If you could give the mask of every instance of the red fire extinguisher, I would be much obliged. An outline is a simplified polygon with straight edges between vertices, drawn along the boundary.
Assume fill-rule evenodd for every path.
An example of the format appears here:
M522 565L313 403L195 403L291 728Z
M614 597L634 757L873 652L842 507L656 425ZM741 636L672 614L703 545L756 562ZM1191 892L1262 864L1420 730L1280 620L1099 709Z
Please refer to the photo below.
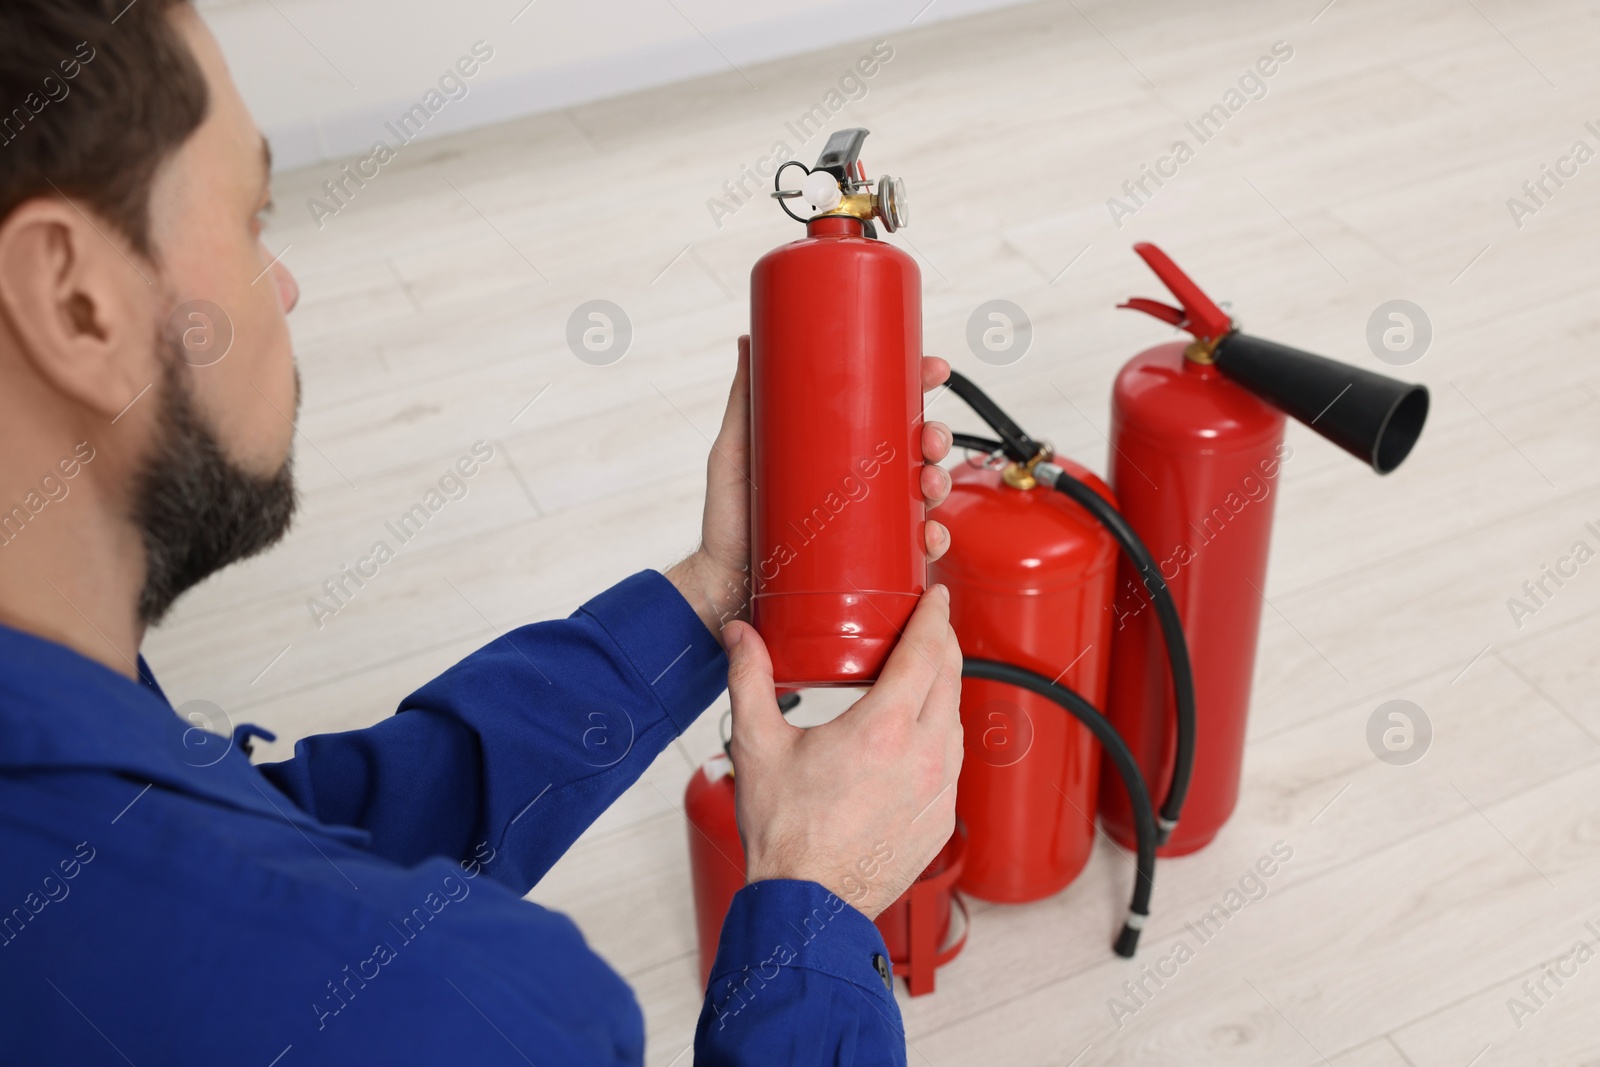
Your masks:
M767 644L778 686L797 688L868 685L876 678L928 582L923 533L926 516L920 488L922 407L920 271L911 257L876 238L874 219L892 233L907 222L903 184L886 177L871 189L858 157L867 130L850 128L831 135L813 169L791 160L775 176L776 187L790 166L806 171L800 190L775 192L785 211L808 227L805 237L771 251L757 262L751 275L751 546L752 622ZM795 215L784 201L800 197L811 205L810 217Z
M1006 662L1034 671L1075 691L1097 707L1103 707L1110 652L1110 609L1118 550L1111 535L1084 508L1038 484L1020 464L998 460L955 468L952 491L938 514L952 535L951 550L933 567L935 578L951 590L951 622L966 657ZM1093 733L1044 696L997 681L971 677L963 683L961 709L967 747L957 788L957 813L969 834L969 851L960 889L988 901L1015 903L1036 900L1059 891L1076 877L1092 851L1101 754ZM1064 461L1064 466L1113 504L1109 489L1085 469Z
M1097 776L1102 790L1111 786L1091 765L1099 751L1128 799L1137 856L1135 884L1129 912L1113 947L1119 955L1132 956L1149 912L1158 842L1181 815L1192 763L1194 724L1187 648L1173 602L1145 545L1118 511L1109 488L1079 465L1055 458L1049 446L1030 437L972 382L953 371L949 388L999 435L999 441L954 433L955 444L987 455L982 468L958 470L944 519L952 529L952 547L937 568L952 591L952 622L964 650L962 708L967 750L956 800L970 836L970 859L962 888L991 900L1019 902L1051 894L1071 882L1086 861L1093 840ZM1104 692L1110 641L1112 583L1118 550L1148 583L1162 620L1162 636L1175 689L1174 716L1178 755L1158 825L1141 768L1112 725L1096 708Z
M717 951L723 921L735 895L746 883L745 859L737 827L731 760L724 754L718 754L693 773L684 793L684 809L688 825L688 849L694 897L702 989L706 985Z
M1193 661L1195 736L1193 787L1182 819L1161 854L1181 856L1209 843L1232 813L1237 797L1277 483L1287 453L1283 442L1285 411L1386 475L1403 461L1420 435L1430 402L1427 389L1246 335L1156 246L1143 242L1133 247L1177 298L1180 308L1137 297L1122 306L1148 313L1193 334L1193 341L1161 343L1127 362L1114 384L1109 459L1112 483L1123 515L1151 550L1178 610ZM1118 581L1107 714L1132 751L1156 795L1171 778L1178 747L1171 713L1175 693L1162 661L1161 624L1147 585L1125 563ZM1110 835L1126 845L1136 836L1131 810L1118 790L1101 788L1101 817Z
M734 896L746 883L745 858L737 828L733 768L726 753L712 758L691 776L684 799L696 917L702 987L709 981L723 923ZM905 976L909 994L916 997L934 991L936 969L953 959L965 945L967 927L965 906L954 889L962 874L966 849L965 830L959 829L909 889L875 919L896 972ZM791 695L779 703L787 709L798 703L799 695Z
M907 223L904 184L885 176L871 189L858 156L868 130L848 129L831 134L814 167L786 162L775 175L775 197L789 216L807 225L807 236L770 252L756 263L751 276L751 545L752 621L767 645L779 690L870 685L876 678L927 585L925 509L920 486L922 425L920 271L910 256L876 239L875 221L892 233ZM736 823L733 769L724 754L692 775L685 797L702 977L708 980L724 918L745 877L745 862ZM963 948L966 928L951 942L952 916L965 910L953 888L963 869L965 834L959 829L911 888L876 919L895 967L905 973L912 996L933 991L934 971ZM783 190L784 172L794 166L805 172L800 190ZM804 199L811 212L797 216L784 200ZM792 692L779 701L787 709L799 701Z

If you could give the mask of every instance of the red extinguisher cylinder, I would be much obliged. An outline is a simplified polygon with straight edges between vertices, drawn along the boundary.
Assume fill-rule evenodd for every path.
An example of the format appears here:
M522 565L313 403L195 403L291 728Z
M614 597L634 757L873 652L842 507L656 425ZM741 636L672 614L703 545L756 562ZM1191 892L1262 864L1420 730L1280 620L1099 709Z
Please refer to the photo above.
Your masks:
M721 929L735 895L746 885L745 857L737 828L735 783L728 757L719 754L692 774L684 798L695 909L702 988L707 985L717 952ZM905 978L910 996L934 992L936 969L956 957L966 941L965 906L954 891L962 872L966 848L965 831L959 828L910 888L875 919L896 972ZM950 936L955 912L964 916L958 934Z
M1111 599L1118 550L1109 533L1077 504L1043 486L1020 488L1006 483L1000 471L968 465L955 468L951 495L938 513L952 534L952 548L934 567L935 577L951 589L951 620L965 656L1014 664L1060 682L1098 706L1104 705L1111 644ZM1015 903L1036 900L1058 892L1078 875L1092 851L1101 748L1086 728L1050 699L993 680L964 679L960 704L966 750L957 790L957 813L968 833L968 854L960 889L988 901ZM1085 469L1064 459L1060 465L1111 500L1107 486Z
M920 488L922 407L920 271L912 258L891 245L865 236L862 219L834 214L809 220L806 237L773 250L756 263L751 276L751 542L752 622L770 649L777 685L799 688L867 685L875 679L928 582L923 540L926 515Z
M1187 799L1171 836L1163 854L1191 853L1211 840L1231 813L1237 800L1278 473L1290 454L1283 440L1285 412L1385 475L1396 468L1416 445L1430 406L1428 389L1239 332L1231 317L1158 247L1143 241L1133 247L1182 306L1140 297L1122 304L1192 333L1194 342L1157 345L1126 364L1114 385L1110 462L1124 516L1155 557L1187 640L1194 685L1195 744ZM1167 797L1176 750L1171 682L1159 665L1156 621L1149 595L1124 566L1119 588L1109 717L1133 750L1154 793L1175 809L1183 795ZM1132 836L1127 805L1106 790L1103 817L1110 832L1125 843Z
M735 894L746 884L745 859L738 831L730 760L719 754L692 774L683 799L687 821L690 869L692 878L702 989L706 986L716 954L722 925Z
M1112 485L1123 514L1151 552L1172 595L1186 636L1195 684L1196 742L1192 780L1180 823L1159 854L1180 856L1209 844L1231 814L1237 801L1278 478L1286 453L1283 414L1227 378L1212 364L1185 357L1186 343L1172 341L1140 353L1123 368L1114 385L1109 459ZM1124 560L1116 581L1110 685L1105 712L1130 747L1157 803L1164 799L1176 756L1173 693L1166 653L1150 595ZM1120 843L1133 847L1134 827L1127 799L1107 774L1101 788L1101 817L1108 832Z

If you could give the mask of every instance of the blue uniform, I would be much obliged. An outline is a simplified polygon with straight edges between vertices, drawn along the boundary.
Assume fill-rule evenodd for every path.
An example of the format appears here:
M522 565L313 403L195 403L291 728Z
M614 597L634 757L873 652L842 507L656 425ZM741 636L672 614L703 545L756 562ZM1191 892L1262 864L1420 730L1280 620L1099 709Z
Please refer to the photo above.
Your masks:
M142 685L54 643L0 626L0 1064L252 1065L351 1064L602 1065L643 1063L644 1022L630 989L588 946L570 919L520 899L593 821L724 688L727 664L719 645L669 581L646 571L603 593L566 620L523 627L479 650L407 698L395 715L368 729L305 738L287 762L253 767L243 750L249 727L229 739L201 732L177 716L141 661ZM905 1064L899 1009L880 971L885 950L874 924L816 883L771 881L745 887L732 906L695 1038L695 1064Z

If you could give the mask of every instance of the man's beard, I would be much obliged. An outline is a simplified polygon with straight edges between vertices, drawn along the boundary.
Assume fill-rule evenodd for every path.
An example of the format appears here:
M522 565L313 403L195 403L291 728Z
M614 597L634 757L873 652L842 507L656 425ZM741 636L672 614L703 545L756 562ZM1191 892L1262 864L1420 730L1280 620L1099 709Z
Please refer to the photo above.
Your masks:
M274 476L255 475L231 460L199 410L185 378L188 367L174 350L165 364L160 403L159 438L139 475L134 494L134 518L145 545L147 573L139 601L139 616L147 626L159 623L179 596L221 568L261 552L282 538L291 525L297 501L290 458ZM299 380L296 376L296 408L299 401Z

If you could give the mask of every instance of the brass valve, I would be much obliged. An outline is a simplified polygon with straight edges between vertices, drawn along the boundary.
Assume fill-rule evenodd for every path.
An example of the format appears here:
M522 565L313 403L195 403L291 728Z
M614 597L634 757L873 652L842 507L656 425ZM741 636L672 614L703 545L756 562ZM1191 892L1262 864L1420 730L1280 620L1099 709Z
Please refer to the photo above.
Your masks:
M1010 462L1002 471L1002 479L1006 485L1019 490L1032 490L1039 484L1034 475L1034 470L1041 463L1053 459L1053 449L1048 445L1042 445L1039 452L1025 463Z

